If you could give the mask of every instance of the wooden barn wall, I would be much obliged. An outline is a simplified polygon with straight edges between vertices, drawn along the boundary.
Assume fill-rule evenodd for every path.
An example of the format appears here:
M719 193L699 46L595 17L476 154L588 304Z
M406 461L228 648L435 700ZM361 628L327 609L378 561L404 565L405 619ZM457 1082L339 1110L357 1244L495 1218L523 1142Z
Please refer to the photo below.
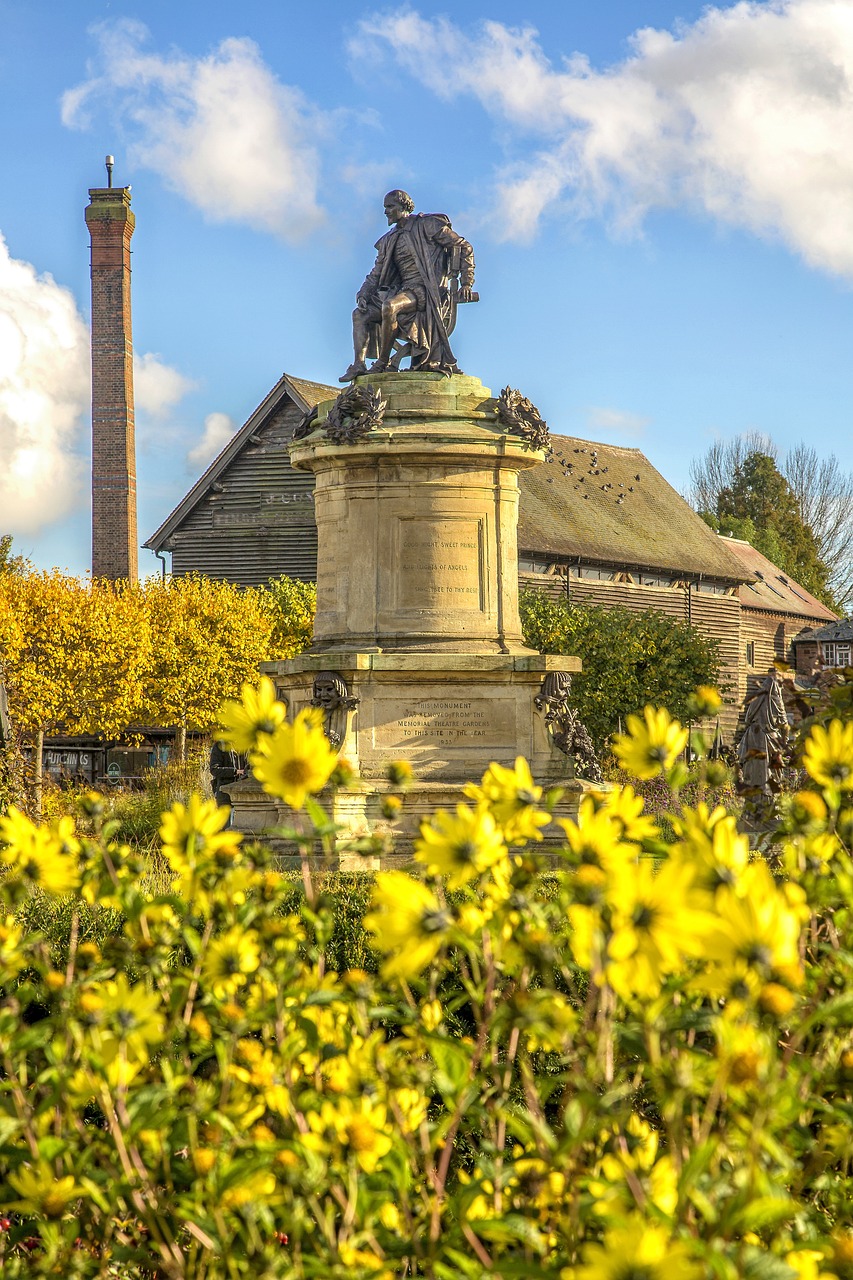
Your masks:
M728 742L732 740L740 713L741 687L746 681L742 670L740 632L742 614L739 599L732 595L720 595L691 591L689 601L686 589L645 587L634 584L570 578L570 598L572 603L598 605L607 608L620 606L633 610L656 609L683 622L690 620L697 629L718 642L721 666L720 677L722 684L728 687L720 717L720 727ZM542 591L552 598L566 599L566 578L557 575L519 574L519 585L522 590L528 588Z
M745 609L742 612L742 654L744 670L744 695L751 692L766 676L774 661L779 660L793 664L795 657L791 641L802 632L824 624L825 619L792 618L788 615ZM747 646L750 642L754 644L754 660L751 665L747 660Z
M244 586L259 585L280 574L307 581L316 579L317 537L313 504L313 476L291 467L287 446L302 413L291 401L263 424L219 479L222 492L209 491L172 536L172 573L178 576L195 571Z

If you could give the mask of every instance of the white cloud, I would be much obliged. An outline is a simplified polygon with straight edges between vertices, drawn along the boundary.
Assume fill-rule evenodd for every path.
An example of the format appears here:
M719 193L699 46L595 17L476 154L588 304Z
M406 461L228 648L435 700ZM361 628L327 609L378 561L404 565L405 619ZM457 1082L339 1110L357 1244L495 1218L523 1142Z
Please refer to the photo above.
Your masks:
M631 57L603 70L594 69L583 55L574 54L555 65L544 53L535 31L488 22L469 35L445 19L424 19L413 11L385 14L363 21L351 48L359 58L389 49L405 69L445 99L471 93L489 112L522 133L539 137L538 151L507 165L498 178L498 219L507 238L533 236L544 212L559 210L579 217L607 213L617 227L631 229L654 207L689 206L723 222L782 239L814 266L853 277L853 7L848 0L744 0L727 8L709 7L693 25L680 24L674 32L645 28L633 34Z
M56 284L49 274L39 275L30 263L12 258L0 234L0 533L31 534L64 517L80 501L85 463L76 453L90 396L90 353L88 332L70 291Z
M205 417L203 438L187 453L187 461L193 468L205 468L221 451L230 440L236 429L236 422L226 414L216 411Z
M326 123L296 89L280 82L263 60L256 44L248 38L226 38L206 57L193 57L175 50L163 55L146 51L148 31L139 21L122 20L92 28L100 49L89 79L62 95L62 120L68 127L88 128L93 112L99 108L124 120L131 140L130 161L156 171L167 185L199 207L211 221L238 221L293 241L301 238L325 218L317 200L319 162L316 142Z
M590 429L610 431L636 435L642 433L651 422L651 418L635 413L607 407L599 407L593 406L588 409L586 415L587 425Z
M158 354L148 353L134 356L134 400L135 408L155 418L163 418L190 391L196 387L196 383L172 367L162 362Z

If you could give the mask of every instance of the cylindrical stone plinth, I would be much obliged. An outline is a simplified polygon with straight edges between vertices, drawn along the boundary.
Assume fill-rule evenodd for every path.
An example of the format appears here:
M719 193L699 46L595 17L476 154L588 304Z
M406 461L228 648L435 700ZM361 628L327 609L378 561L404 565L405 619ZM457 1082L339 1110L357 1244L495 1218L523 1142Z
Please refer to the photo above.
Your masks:
M342 648L361 651L530 654L521 636L517 592L518 472L541 462L544 456L499 424L489 390L475 377L411 372L361 377L357 385L371 385L386 401L382 424L351 444L332 443L322 427L333 401L320 405L315 430L290 448L293 466L314 472L318 554L318 598L312 652Z

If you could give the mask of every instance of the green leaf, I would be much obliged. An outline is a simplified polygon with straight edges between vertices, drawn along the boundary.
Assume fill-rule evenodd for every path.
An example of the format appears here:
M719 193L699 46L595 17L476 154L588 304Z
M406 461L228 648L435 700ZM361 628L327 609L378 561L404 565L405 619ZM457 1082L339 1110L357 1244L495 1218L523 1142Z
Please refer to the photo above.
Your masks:
M479 1220L470 1220L469 1225L476 1234L484 1239L496 1242L518 1240L532 1248L542 1257L547 1250L547 1243L533 1221L518 1214L509 1213L499 1218Z
M442 1094L451 1095L457 1094L468 1080L470 1072L470 1059L468 1051L459 1044L445 1037L428 1037L427 1041L431 1054L436 1065L435 1082Z
M743 1251L742 1259L743 1265L743 1280L795 1280L797 1273L782 1258L753 1246L747 1246Z

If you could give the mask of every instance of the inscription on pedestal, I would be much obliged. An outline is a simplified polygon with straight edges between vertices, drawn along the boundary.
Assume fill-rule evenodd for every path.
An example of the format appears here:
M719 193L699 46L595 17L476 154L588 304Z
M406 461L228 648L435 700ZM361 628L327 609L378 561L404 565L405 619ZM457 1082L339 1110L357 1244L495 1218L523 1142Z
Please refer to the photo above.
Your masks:
M400 519L398 525L398 563L400 567L398 582L398 602L400 607L407 608L482 610L484 606L483 598L482 549L483 535L482 522L478 520L433 519Z
M346 526L343 520L329 520L324 529L317 529L320 534L318 552L317 575L317 609L319 614L334 613L340 605L340 587L335 548L336 541L346 537Z
M405 700L399 698L375 700L375 722L374 739L376 748L391 751L423 747L504 748L514 741L514 703L501 699L441 697Z

